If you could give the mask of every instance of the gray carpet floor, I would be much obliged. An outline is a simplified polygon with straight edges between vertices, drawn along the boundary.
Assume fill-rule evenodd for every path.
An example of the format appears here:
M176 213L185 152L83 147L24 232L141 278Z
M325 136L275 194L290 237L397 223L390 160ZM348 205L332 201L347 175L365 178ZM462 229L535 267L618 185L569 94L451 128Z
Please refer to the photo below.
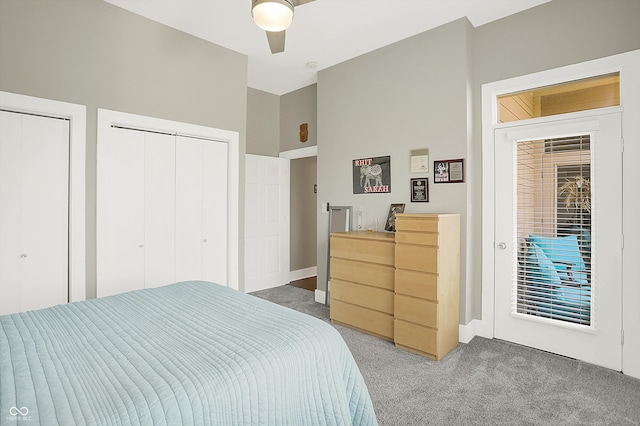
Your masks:
M411 425L640 425L640 380L619 373L567 358L498 340L475 337L469 344L461 344L439 362L398 349L391 343L339 325L333 325L343 337L351 351L367 384L380 425L400 426ZM329 308L315 302L313 292L290 286L282 286L252 294L329 322Z

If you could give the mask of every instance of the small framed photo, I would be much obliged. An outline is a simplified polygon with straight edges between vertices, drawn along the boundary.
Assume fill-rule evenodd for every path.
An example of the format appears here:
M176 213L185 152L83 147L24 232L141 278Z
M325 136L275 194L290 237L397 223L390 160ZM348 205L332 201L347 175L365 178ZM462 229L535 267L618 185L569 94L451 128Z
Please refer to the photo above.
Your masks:
M455 183L464 182L464 159L456 159L454 160L444 160L434 161L434 183Z
M429 200L428 182L428 178L410 178L411 184L411 202L428 202Z
M396 214L403 213L405 208L405 204L403 203L401 204L391 204L390 207L387 219L385 226L385 230L391 232L395 232L395 228Z

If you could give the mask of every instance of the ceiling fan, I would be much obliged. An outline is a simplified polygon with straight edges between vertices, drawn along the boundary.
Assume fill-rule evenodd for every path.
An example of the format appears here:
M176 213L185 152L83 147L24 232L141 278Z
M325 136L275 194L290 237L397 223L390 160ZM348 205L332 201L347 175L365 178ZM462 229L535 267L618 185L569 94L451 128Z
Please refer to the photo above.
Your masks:
M294 7L309 3L315 0L252 0L252 15L254 20L258 26L266 31L268 41L272 54L283 52L285 44L285 31L291 24L293 17Z

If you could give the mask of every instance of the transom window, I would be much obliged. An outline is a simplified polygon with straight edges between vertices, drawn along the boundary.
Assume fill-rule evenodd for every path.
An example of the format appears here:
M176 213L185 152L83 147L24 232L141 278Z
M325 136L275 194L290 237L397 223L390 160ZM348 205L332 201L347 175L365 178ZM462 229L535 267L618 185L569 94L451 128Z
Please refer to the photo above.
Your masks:
M543 87L521 92L506 94L498 97L498 122L502 123L588 110L620 105L620 73L614 73Z

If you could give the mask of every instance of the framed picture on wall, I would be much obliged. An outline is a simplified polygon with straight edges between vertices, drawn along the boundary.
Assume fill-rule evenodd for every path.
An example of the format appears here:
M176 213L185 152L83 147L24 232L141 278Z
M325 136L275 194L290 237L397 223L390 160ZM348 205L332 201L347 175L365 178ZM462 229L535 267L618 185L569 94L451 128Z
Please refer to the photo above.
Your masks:
M428 178L410 178L411 186L411 202L428 202L429 200L428 182Z
M455 183L464 182L464 159L456 159L454 160L442 160L434 161L434 183Z
M376 157L356 159L352 161L353 179L353 194L391 193L390 170L390 156L384 156L382 157Z

